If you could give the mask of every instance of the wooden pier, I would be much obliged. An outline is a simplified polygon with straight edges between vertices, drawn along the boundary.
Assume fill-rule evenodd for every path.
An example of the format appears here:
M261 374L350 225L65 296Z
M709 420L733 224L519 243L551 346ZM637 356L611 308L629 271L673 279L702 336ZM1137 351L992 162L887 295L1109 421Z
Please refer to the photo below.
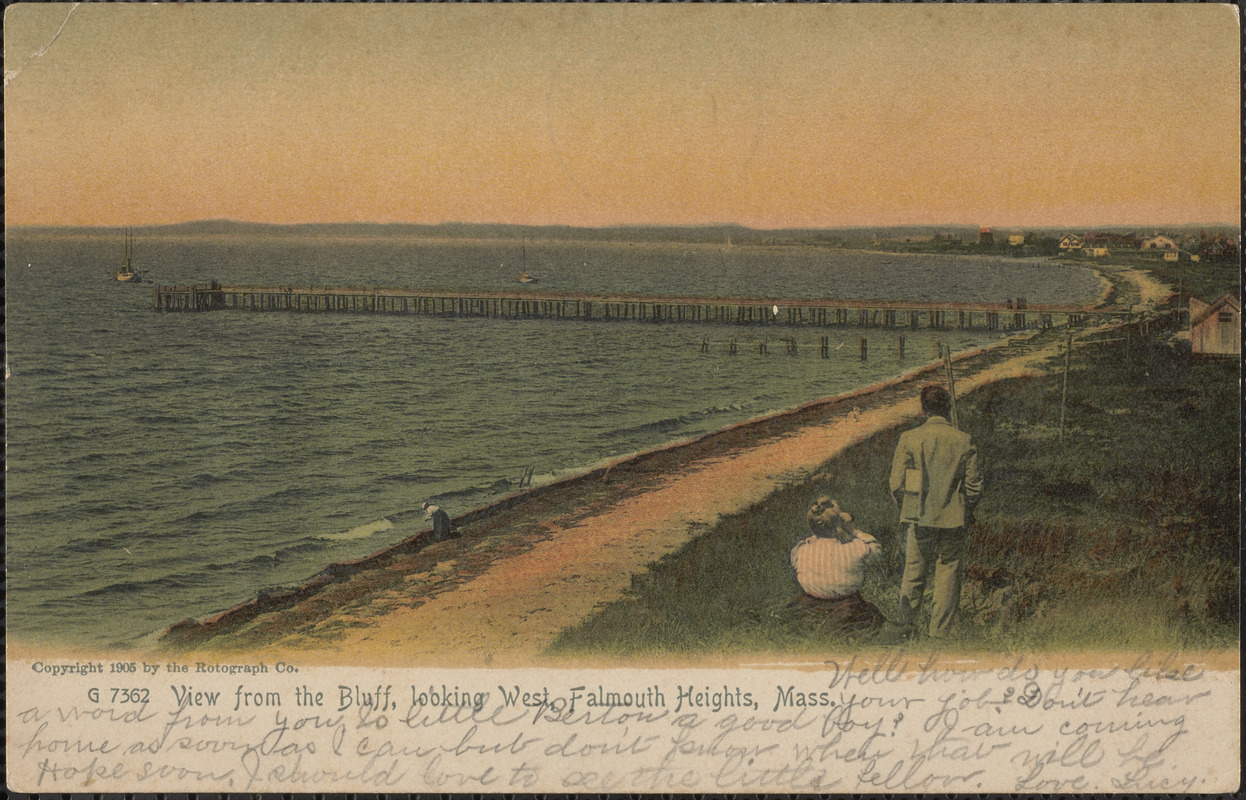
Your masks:
M850 300L675 297L638 295L605 295L526 291L504 292L485 291L471 292L368 288L269 286L230 286L213 282L188 286L158 286L153 289L154 307L160 311L198 311L231 310L304 312L309 313L344 312L514 319L548 319L751 325L816 326L1004 330L1051 327L1058 323L1080 324L1088 318L1130 318L1128 309L1033 305L1010 301L1003 304Z

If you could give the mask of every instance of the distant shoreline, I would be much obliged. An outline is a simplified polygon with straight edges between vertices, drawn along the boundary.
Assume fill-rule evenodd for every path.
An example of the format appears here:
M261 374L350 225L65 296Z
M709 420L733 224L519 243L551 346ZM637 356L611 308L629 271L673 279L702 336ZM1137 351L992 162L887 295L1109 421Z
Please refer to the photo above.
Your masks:
M1138 271L1146 266L1097 264L1090 262L1066 262L1048 255L1017 257L980 253L930 252L878 250L872 247L810 242L795 237L838 234L859 229L750 229L737 226L641 227L598 228L497 226L468 224L412 225L405 223L326 223L279 225L221 222L222 230L208 231L198 229L211 223L194 222L139 228L139 235L155 238L210 241L226 239L285 239L303 236L343 242L407 241L440 245L519 244L525 240L534 245L552 243L567 245L661 247L681 246L709 249L788 249L866 254L882 257L925 258L1066 267L1071 266L1097 273L1103 286L1092 306L1104 306L1110 296L1122 294L1118 281L1121 276L1138 283L1139 302L1159 302L1171 292L1155 282L1139 279ZM82 239L118 236L123 227L41 226L14 226L6 229L6 234ZM673 233L715 232L716 237L656 238L618 238L622 234L647 231ZM753 242L746 240L727 245L730 232L792 236L790 241ZM472 228L495 231L492 236L444 235L443 228ZM553 235L554 231L576 234L596 232L598 236ZM910 230L903 227L878 230Z
M503 223L312 222L298 223L269 223L226 220L196 220L173 223L121 223L110 225L64 225L32 224L6 225L6 234L114 235L129 228L143 236L226 235L270 235L280 237L315 235L337 238L435 238L476 240L539 240L629 242L673 242L727 245L729 237L734 247L798 245L861 250L872 249L865 243L878 239L914 238L923 240L938 234L959 233L963 241L974 242L979 226L958 224L771 228L753 228L733 223L650 225L618 225L595 227L564 225L526 225ZM1015 227L1018 232L1058 236L1073 230L1125 231L1152 230L1193 233L1210 230L1236 236L1240 228L1234 223L1172 224L1148 224L1144 225L1060 226ZM833 237L840 241L823 243L806 241L811 237ZM853 244L845 248L844 239Z

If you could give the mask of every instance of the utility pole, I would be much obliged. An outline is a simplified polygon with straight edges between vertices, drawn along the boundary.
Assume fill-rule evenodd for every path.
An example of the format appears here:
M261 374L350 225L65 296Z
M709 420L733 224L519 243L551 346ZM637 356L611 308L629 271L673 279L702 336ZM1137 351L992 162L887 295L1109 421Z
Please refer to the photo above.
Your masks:
M1062 442L1065 424L1065 414L1070 367L1072 343L1072 331L1070 330L1067 335L1065 359L1060 414L1058 441Z
M954 379L950 357L950 346L943 345L941 348L943 352L949 394L951 402L951 422L953 426L959 429L957 407L957 402Z

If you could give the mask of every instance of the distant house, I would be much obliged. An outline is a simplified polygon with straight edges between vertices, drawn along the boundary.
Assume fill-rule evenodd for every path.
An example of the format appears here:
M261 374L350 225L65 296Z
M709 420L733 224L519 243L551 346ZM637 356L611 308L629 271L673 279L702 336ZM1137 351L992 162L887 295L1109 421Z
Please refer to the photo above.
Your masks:
M990 228L984 226L980 228L979 235L979 245L994 245L994 238Z
M1240 252L1239 245L1236 239L1222 236L1218 236L1213 239L1202 241L1198 248L1198 253L1211 260L1237 260Z
M1196 354L1217 355L1235 355L1240 357L1241 343L1240 297L1233 293L1227 293L1209 304L1192 297L1190 303L1191 329L1190 333L1192 352Z
M1165 249L1163 253L1163 260L1167 262L1177 262L1179 259L1179 251L1175 249Z
M1175 250L1179 249L1178 244L1172 239L1163 235L1158 235L1142 241L1139 249L1148 250L1148 249Z
M1025 235L1021 234L1013 234L1008 236L1008 242L1009 246L1015 247L1024 245L1025 241Z
M1063 251L1068 251L1081 250L1084 245L1083 237L1076 234L1067 234L1059 241L1059 249Z
M1083 249L1093 256L1105 256L1114 251L1133 251L1138 249L1139 241L1136 237L1127 234L1091 233L1083 236Z

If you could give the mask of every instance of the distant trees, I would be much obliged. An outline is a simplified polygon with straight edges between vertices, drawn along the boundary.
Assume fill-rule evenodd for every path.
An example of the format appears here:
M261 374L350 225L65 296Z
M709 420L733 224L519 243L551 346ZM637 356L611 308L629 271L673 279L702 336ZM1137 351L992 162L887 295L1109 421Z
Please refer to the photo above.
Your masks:
M1059 255L1060 251L1059 245L1060 239L1054 236L1048 235L1031 235L1027 240L1027 247L1032 248L1032 255L1051 256Z

